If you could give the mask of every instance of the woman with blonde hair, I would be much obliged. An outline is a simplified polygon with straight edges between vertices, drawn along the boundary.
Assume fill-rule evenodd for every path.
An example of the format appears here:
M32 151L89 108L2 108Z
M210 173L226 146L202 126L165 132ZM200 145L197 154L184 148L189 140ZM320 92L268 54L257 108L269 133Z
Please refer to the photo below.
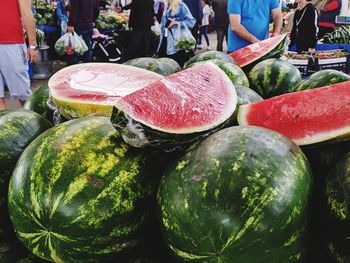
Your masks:
M178 50L175 45L175 38L174 40L175 31L181 28L186 27L190 29L195 25L196 21L186 4L181 0L166 0L165 3L165 7L163 15L161 22L161 32L159 45L157 53L158 53L158 56L162 57L166 56L175 60L182 66L190 57L191 53L187 50Z

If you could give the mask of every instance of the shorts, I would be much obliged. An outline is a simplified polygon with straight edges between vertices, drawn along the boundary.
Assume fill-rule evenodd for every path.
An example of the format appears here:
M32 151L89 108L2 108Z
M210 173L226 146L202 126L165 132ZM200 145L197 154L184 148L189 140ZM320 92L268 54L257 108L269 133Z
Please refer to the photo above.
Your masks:
M8 88L12 99L19 99L25 101L31 94L29 72L28 74L28 69L27 48L25 44L0 44L0 98L4 98L4 89L5 83Z

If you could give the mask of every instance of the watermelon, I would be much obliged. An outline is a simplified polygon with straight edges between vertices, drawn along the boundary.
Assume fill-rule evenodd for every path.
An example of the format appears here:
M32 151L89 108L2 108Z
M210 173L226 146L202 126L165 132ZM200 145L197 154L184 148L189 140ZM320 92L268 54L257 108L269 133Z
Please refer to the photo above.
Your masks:
M140 58L136 58L125 62L124 65L128 65L149 70L162 75L165 76L172 74L180 70L181 70L181 68L177 63L176 61L170 63L159 59L147 57L142 57ZM174 64L176 63L177 65Z
M241 86L235 86L236 91L237 95L237 104L239 105L243 105L263 100L263 98L253 90L249 88Z
M279 58L283 54L285 50L288 45L288 38L286 34L281 35L277 36L249 45L238 50L230 54L230 55L244 71L248 72L253 66L259 62L269 58Z
M106 63L84 63L67 67L59 71L51 77L48 83L50 94L53 102L61 114L68 119L85 116L94 115L110 116L112 111L112 107L121 96L124 96L148 85L149 84L162 78L162 75L151 72L147 70L125 65Z
M337 263L350 262L350 250L349 252L350 242L349 238L350 232L350 201L349 196L350 188L349 184L350 176L349 172L350 170L350 152L341 159L331 171L327 177L325 190L326 200L325 223L326 228L323 228L325 234L325 238L330 252Z
M11 230L7 209L7 197L8 185L11 174L19 157L26 147L40 134L52 126L49 122L36 113L31 111L17 110L5 110L0 112L0 237L11 232Z
M162 148L170 151L197 140L203 137L227 124L235 111L237 102L236 92L232 83L225 73L217 66L211 62L207 62L194 68L190 68L171 75L144 88L122 98L117 102L113 112L111 120L116 129L120 129L123 135L123 139L132 146L139 147L151 146L158 148Z
M312 184L312 178L308 163L301 150L292 142L280 134L267 129L249 126L235 126L216 132L198 144L174 165L167 170L161 180L157 196L164 237L169 247L180 261L193 262L228 262L301 262L305 253L305 225L307 217L307 210Z
M240 106L238 110L238 121L240 125L253 125L268 128L279 132L294 141L299 145L306 145L335 140L347 139L350 134L350 81L345 82L325 87L291 93L278 96L262 101Z
M249 79L251 83L251 88L254 90L264 98L269 98L278 95L295 91L297 87L301 81L301 75L299 71L295 66L290 63L286 61L281 60L272 58L260 62L253 67L249 73Z
M216 59L226 62L230 62L236 64L235 60L227 54L223 52L219 51L207 51L198 54L194 56L187 61L184 66L186 68L190 67L190 65L196 62L203 61L211 60Z
M33 92L24 105L24 109L30 110L38 113L43 117L48 120L52 123L54 123L53 116L53 110L49 108L48 104L49 96L49 90L47 85L42 85Z
M150 160L151 156L125 144L120 135L113 127L107 117L87 117L69 121L50 129L41 135L28 146L19 159L10 181L8 203L11 220L16 233L21 242L35 255L46 260L57 262L103 262L123 254L137 246L147 235L148 222L151 220L153 203L155 197L156 183L158 179L158 167Z
M227 62L217 59L213 59L211 60L201 61L195 62L189 65L188 68L200 65L209 61L215 64L221 68L227 75L235 86L237 85L242 86L249 87L249 81L247 77L240 67L239 67L233 63L229 62Z
M343 82L348 81L350 80L350 76L347 74L338 70L326 69L327 70L322 70L315 73L310 76L304 81L300 83L296 89L297 91L310 89L327 86Z
M180 65L173 59L166 57L161 57L163 58L158 58L158 60L164 63L169 65L169 66L175 70L175 72L180 71L181 69Z
M13 241L9 242L9 240L4 241L6 242L0 242L0 262L3 263L43 263L48 262L38 258L32 254L17 241Z

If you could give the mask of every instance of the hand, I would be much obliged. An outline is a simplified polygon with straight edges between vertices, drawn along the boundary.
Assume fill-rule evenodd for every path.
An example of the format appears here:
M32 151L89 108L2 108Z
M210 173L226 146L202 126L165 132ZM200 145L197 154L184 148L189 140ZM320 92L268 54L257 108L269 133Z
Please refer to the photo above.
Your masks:
M256 43L260 41L258 38L254 37L251 41L252 44Z
M119 13L120 11L121 13L122 9L120 6L116 6L118 7L115 7L115 12Z
M74 31L74 27L72 26L68 26L67 29L68 34L69 33L73 33Z
M30 63L36 63L38 58L38 51L30 48L28 48L28 59Z
M168 27L169 28L175 25L178 25L179 23L179 22L171 18L168 19L171 21Z

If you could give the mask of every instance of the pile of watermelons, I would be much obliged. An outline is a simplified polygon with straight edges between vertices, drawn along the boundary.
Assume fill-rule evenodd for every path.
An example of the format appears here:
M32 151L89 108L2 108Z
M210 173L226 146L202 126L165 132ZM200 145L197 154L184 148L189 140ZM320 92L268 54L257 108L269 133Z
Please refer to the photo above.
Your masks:
M124 65L96 63L65 68L51 78L48 85L38 89L26 103L25 110L0 112L0 262L184 262L350 262L350 171L350 77L342 72L328 70L316 73L303 82L297 69L279 57L283 51L285 35L256 44L229 56L223 53L211 51L193 57L182 71L173 60L146 58L131 61Z

